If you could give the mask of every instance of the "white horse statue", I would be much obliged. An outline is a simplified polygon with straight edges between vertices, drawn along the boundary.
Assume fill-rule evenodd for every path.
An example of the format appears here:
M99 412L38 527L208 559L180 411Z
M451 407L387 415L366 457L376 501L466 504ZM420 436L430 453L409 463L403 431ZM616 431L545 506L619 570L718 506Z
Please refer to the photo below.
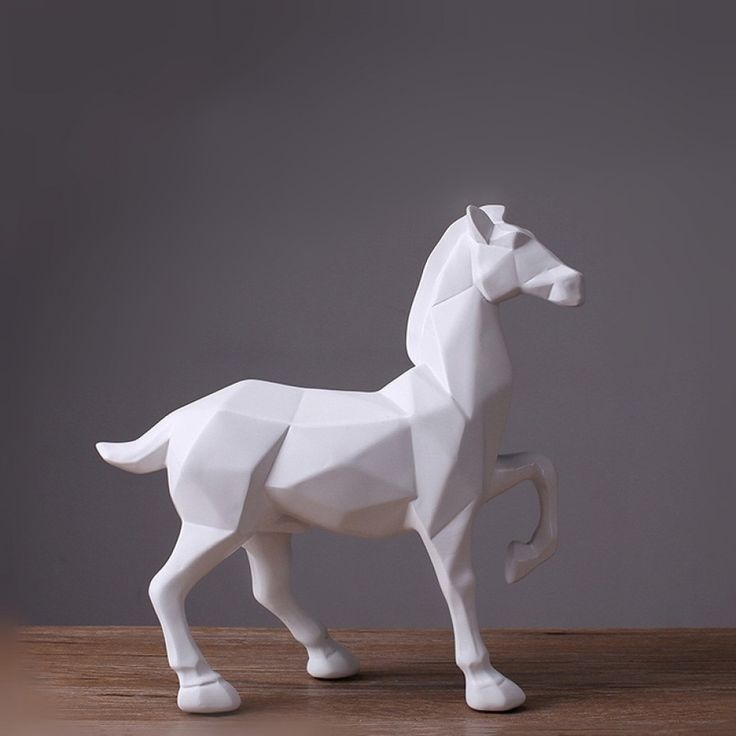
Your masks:
M467 705L481 711L507 711L524 703L524 691L491 666L476 615L471 549L471 523L483 503L525 480L534 481L540 502L540 521L529 543L511 542L506 561L507 582L515 582L553 554L557 545L556 476L552 462L538 454L500 455L497 451L509 408L511 368L499 321L499 302L524 292L560 305L577 306L583 301L582 276L546 249L529 231L504 222L502 205L469 206L465 216L452 223L427 260L408 320L407 349L414 366L375 393L292 387L258 380L241 381L172 412L136 441L96 444L104 461L133 473L147 473L167 468L172 500L183 524L171 556L151 582L150 596L163 630L169 663L179 678L178 706L192 714L232 711L241 705L237 691L209 666L191 635L185 612L185 598L195 584L230 554L244 546L250 561L254 598L279 618L308 652L307 672L315 678L344 678L358 673L358 660L293 599L290 584L290 534L315 526L346 534L378 538L414 529L424 543L450 611L454 631L456 663L465 675Z

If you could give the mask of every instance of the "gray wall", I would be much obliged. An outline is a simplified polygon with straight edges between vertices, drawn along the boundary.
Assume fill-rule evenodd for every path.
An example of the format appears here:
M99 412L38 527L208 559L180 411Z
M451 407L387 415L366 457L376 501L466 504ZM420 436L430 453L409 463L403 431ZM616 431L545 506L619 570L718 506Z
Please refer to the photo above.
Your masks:
M483 626L735 626L733 431L734 203L734 14L727 3L627 2L346 2L269 2L4 2L11 89L6 112L7 237L3 238L3 288L8 402L3 521L10 547L3 585L12 611L24 622L56 624L153 624L146 589L174 542L178 525L162 474L136 477L103 465L92 449L96 439L132 439L171 409L244 377L342 389L376 389L409 366L404 351L405 319L424 260L444 229L469 203L507 203L512 221L528 227L587 278L589 302L580 310L563 310L530 298L519 298L502 309L517 381L505 448L544 450L557 460L561 478L561 549L555 558L517 586L502 582L505 543L530 532L537 518L533 490L526 486L487 506L477 524L476 552ZM448 616L417 538L362 541L312 531L295 540L297 588L303 601L333 626L445 626ZM246 558L238 553L203 582L190 598L191 619L200 624L270 625L275 621L251 600Z

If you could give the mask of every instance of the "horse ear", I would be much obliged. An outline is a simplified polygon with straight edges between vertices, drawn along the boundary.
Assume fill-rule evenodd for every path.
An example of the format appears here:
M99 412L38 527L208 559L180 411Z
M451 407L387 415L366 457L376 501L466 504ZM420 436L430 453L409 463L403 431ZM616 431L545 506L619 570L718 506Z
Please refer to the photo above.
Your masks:
M481 209L490 217L494 224L498 224L504 222L503 218L505 210L505 205L484 205Z
M481 209L473 205L469 205L466 210L466 220L471 237L477 242L483 244L489 244L494 225L490 217Z

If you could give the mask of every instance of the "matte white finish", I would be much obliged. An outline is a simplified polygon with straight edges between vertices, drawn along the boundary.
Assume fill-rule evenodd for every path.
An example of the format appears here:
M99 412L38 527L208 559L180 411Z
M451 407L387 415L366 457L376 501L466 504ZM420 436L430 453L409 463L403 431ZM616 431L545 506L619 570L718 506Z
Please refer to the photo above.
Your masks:
M523 292L563 305L582 304L582 275L563 264L527 231L503 221L503 206L472 207L448 228L426 263L407 324L407 350L415 366L377 392L353 392L291 387L255 380L242 381L172 412L139 439L125 443L99 443L96 448L107 462L132 472L145 473L167 468L172 499L182 521L181 533L169 560L151 582L150 595L163 629L169 661L180 681L178 707L189 712L220 712L236 709L241 701L235 690L210 668L191 636L184 609L185 596L200 579L235 550L244 546L251 566L255 598L284 622L308 653L307 671L316 678L342 678L358 672L357 659L329 636L325 628L294 601L290 585L290 534L314 526L360 536L382 536L415 529L426 547L450 611L456 642L456 662L465 675L467 705L481 711L503 711L519 706L526 698L520 688L491 667L476 616L470 537L473 517L484 502L527 479L536 484L541 510L540 521L529 543L512 542L506 560L506 580L514 583L552 555L557 544L556 475L551 461L535 454L497 456L510 399L511 369L499 322L499 302Z

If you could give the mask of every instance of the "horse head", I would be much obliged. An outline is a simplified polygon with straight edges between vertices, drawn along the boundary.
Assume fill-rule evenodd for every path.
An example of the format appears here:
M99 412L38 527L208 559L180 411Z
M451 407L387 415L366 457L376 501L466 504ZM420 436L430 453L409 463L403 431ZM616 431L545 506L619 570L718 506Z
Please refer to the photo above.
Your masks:
M481 208L471 205L467 208L465 221L467 226L465 238L471 250L472 275L474 284L489 302L498 303L521 293L530 294L562 306L578 306L583 303L584 298L582 274L568 266L543 245L530 231L503 221L504 207L500 205L488 205Z

